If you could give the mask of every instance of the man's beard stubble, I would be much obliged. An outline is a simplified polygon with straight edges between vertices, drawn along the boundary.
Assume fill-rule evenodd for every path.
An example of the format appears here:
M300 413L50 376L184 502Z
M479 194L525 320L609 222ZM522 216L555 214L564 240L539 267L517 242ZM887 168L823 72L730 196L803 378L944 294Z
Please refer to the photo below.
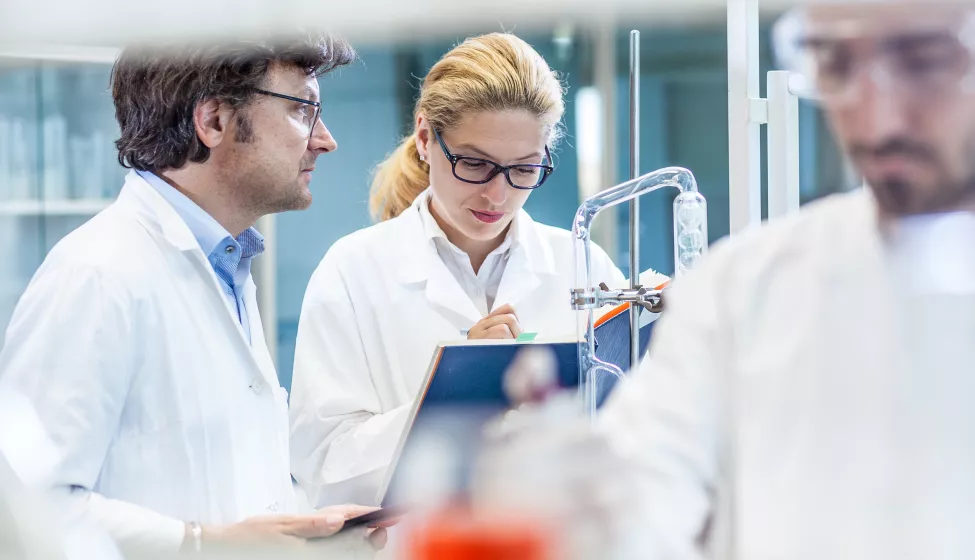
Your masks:
M877 147L856 145L851 148L851 154L855 159L866 158L879 158L899 155L924 161L940 170L940 178L936 184L927 188L899 178L877 181L868 181L880 208L886 215L903 216L951 211L971 204L975 199L975 140L966 152L973 155L968 160L968 164L972 169L962 181L953 181L936 152L927 145L905 138L895 138Z

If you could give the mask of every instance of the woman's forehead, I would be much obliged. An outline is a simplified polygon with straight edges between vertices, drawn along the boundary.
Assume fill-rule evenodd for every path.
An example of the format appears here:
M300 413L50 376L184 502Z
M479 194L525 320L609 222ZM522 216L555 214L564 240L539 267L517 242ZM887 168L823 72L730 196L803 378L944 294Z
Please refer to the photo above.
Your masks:
M451 149L473 148L485 155L500 157L520 157L541 152L548 138L548 127L536 116L524 111L491 111L473 114L464 118L456 125L443 133L444 137L451 145Z

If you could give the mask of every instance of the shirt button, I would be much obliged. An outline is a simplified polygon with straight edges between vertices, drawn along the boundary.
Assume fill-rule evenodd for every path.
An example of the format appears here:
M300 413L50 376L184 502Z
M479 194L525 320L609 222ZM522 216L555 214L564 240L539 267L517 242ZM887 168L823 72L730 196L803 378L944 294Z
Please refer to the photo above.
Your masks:
M279 511L279 503L276 501L274 501L266 507L267 512L271 513L275 513Z
M263 393L264 385L261 379L256 378L251 381L250 387L255 394L259 395Z
M225 252L229 254L230 254L234 253L235 249L235 247L231 245L229 245L225 248Z

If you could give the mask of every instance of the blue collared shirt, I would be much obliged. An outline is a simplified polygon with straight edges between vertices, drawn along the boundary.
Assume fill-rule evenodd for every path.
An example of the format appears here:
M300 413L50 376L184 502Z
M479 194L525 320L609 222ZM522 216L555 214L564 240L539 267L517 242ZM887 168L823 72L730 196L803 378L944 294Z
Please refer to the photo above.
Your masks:
M165 198L191 230L214 271L231 309L236 311L236 315L249 341L251 337L249 321L243 295L243 287L250 275L252 258L264 252L264 238L253 228L247 229L235 238L210 215L182 193L151 172L138 171L139 175L143 178Z

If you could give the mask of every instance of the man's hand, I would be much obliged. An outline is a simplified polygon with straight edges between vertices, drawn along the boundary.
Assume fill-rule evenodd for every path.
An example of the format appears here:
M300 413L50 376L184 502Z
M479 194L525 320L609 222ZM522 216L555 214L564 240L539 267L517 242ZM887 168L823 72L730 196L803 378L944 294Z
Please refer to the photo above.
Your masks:
M260 542L264 543L301 546L308 539L323 538L335 535L343 526L348 519L374 511L379 508L362 506L344 505L324 508L312 514L302 515L282 515L254 517L231 525L203 527L203 546L213 543L230 545ZM384 527L370 530L368 537L370 544L378 550L386 545L386 535Z
M474 325L468 332L468 339L472 340L481 339L513 339L518 337L522 331L513 307L509 303L500 307Z

